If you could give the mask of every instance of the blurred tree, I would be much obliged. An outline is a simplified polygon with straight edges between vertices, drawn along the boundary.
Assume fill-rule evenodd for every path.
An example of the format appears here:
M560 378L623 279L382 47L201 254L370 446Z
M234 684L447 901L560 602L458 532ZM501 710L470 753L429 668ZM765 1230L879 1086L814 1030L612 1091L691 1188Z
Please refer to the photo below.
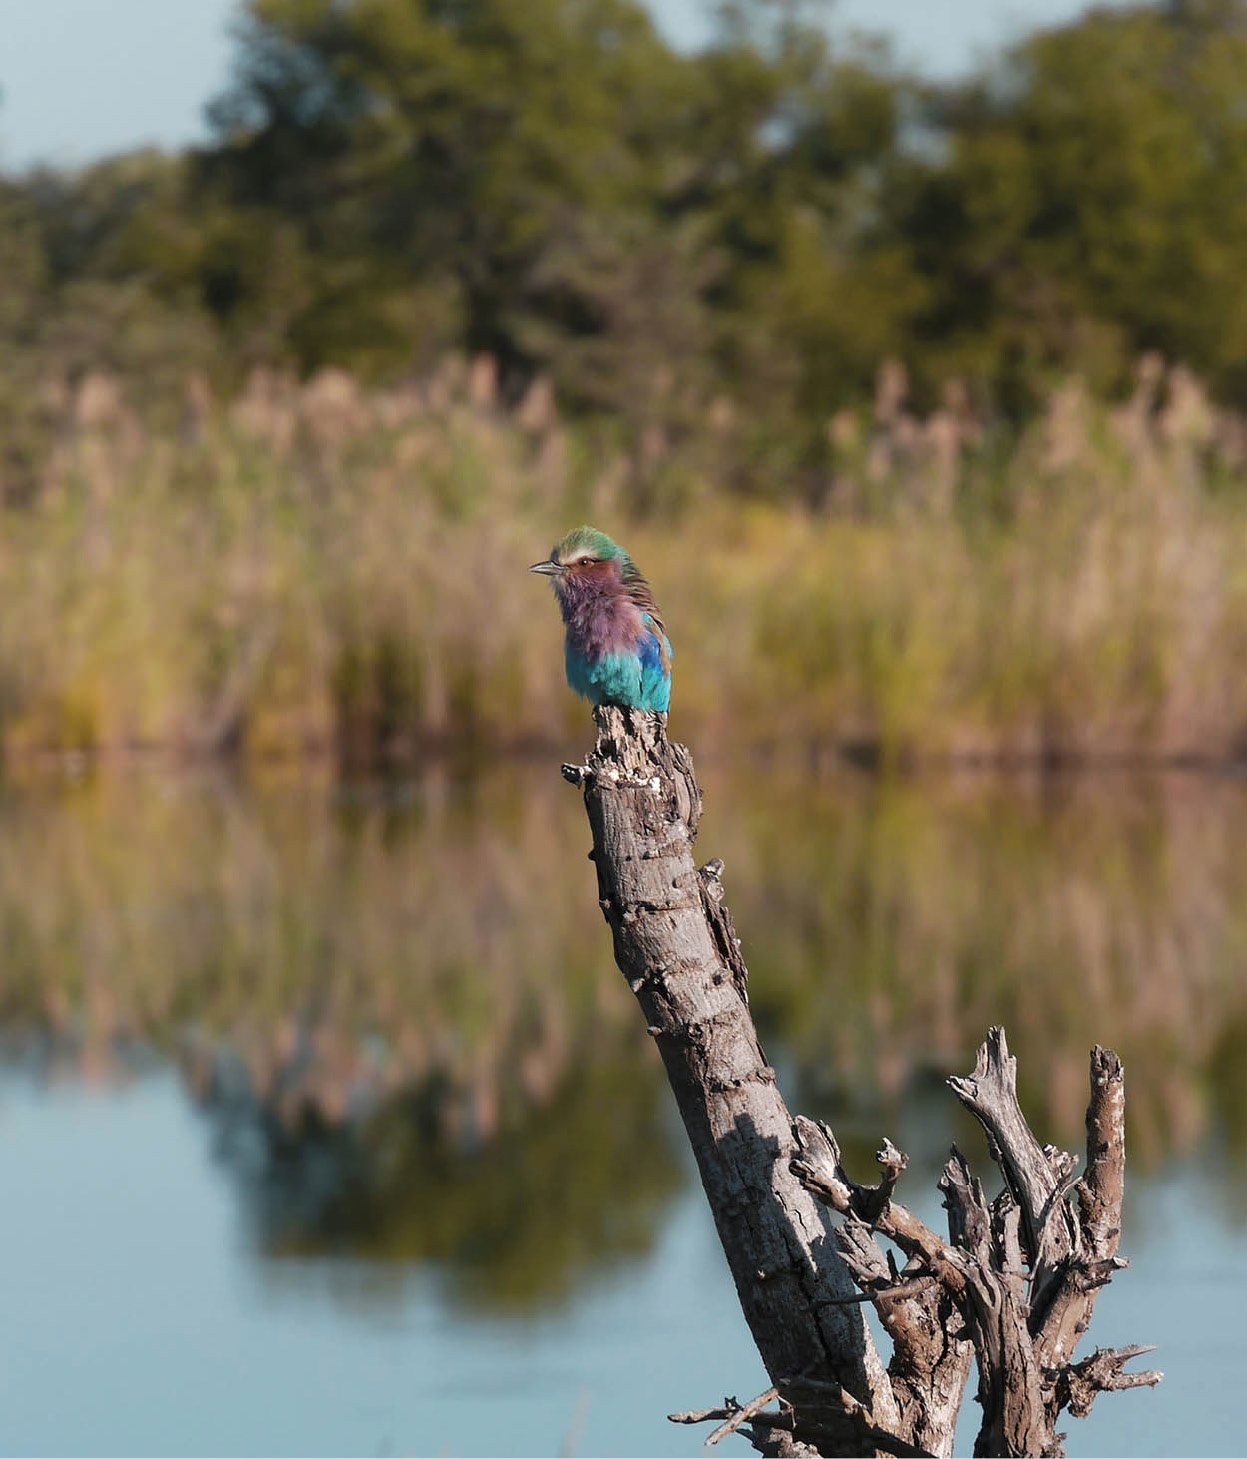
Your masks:
M680 269L685 251L666 240L654 210L671 129L679 124L682 61L657 38L643 8L624 0L379 0L252 0L243 29L236 82L212 112L222 144L203 161L205 175L237 205L275 210L295 224L317 265L309 296L292 334L304 364L376 351L379 335L390 342L390 365L406 363L431 313L443 339L497 356L506 381L538 364L559 367L554 337L597 333L614 314L619 291L611 267L650 252L665 260L645 273L653 281L675 271L677 299L696 302L696 282ZM572 393L594 394L594 379L571 367L560 372ZM599 403L615 405L617 391L606 385ZM248 292L241 268L234 289ZM424 290L419 308L403 304Z
M718 246L727 260L715 302L725 314L727 375L756 410L786 434L799 453L822 449L825 419L836 406L867 391L881 357L902 347L923 296L923 285L907 258L907 245L884 234L883 187L901 148L911 83L894 70L886 49L876 44L839 56L833 50L824 29L798 7L757 5L725 7L720 41L700 59L705 111L696 130L702 144L702 205L716 221Z
M492 354L509 396L548 374L568 407L621 420L648 460L680 433L698 431L715 397L732 398L738 480L800 482L816 497L827 484L827 418L844 403L865 402L882 358L904 358L921 407L955 373L1017 417L1057 372L1080 368L1100 390L1119 388L1144 349L1187 361L1227 396L1247 387L1247 6L1243 0L1180 0L1107 9L1033 36L959 86L921 85L898 71L881 44L834 48L818 13L800 0L726 0L709 46L684 54L663 42L640 0L247 0L232 85L213 106L214 144L182 157L141 152L70 175L46 172L6 185L0 197L1 331L19 330L71 377L96 357L118 370L153 371L162 359L237 376L259 361L310 371L335 363L376 379L424 371L450 350Z
M43 240L38 215L25 191L0 178L0 346L8 366L0 375L0 500L23 493L29 466L40 445L40 409L37 374L31 363L31 346L46 299L47 272Z
M22 190L0 177L0 338L8 348L19 342L31 327L44 286L46 273L43 246L37 213Z
M1038 33L963 88L929 95L934 146L914 155L892 175L891 214L931 292L919 334L929 373L966 370L999 384L1014 397L1050 369L1077 364L1103 387L1119 383L1137 352L1152 348L1195 363L1227 390L1247 385L1247 108L1243 107L1242 77L1247 71L1247 11L1239 0L1182 0L1169 4L1097 10L1076 24Z
M666 427L695 421L716 383L747 377L757 405L825 410L849 386L867 382L880 348L894 345L918 295L897 282L905 251L861 257L877 214L871 181L897 144L900 88L877 54L837 63L824 34L798 7L759 0L723 7L717 42L700 55L680 55L659 39L644 8L632 0L251 0L234 85L213 110L221 145L201 161L205 180L238 208L272 210L295 224L314 269L290 338L305 367L328 359L393 367L410 358L429 299L440 299L439 339L496 356L506 385L547 370L572 404ZM217 275L217 293L233 301L260 298L242 260ZM425 310L403 308L415 290L424 290Z
M924 294L904 243L880 238L880 183L899 144L904 92L880 50L836 59L821 28L798 0L734 0L721 8L715 42L699 55L680 54L661 40L640 0L250 0L240 27L235 81L212 108L216 145L184 158L137 153L70 176L45 173L27 183L44 233L50 282L74 319L54 332L90 350L92 315L104 322L103 355L121 367L134 331L114 328L118 317L185 318L193 333L176 355L203 365L212 323L236 372L257 360L284 360L305 371L338 363L375 377L421 369L453 347L495 356L505 390L519 392L538 371L551 375L568 405L624 419L643 441L698 427L715 394L742 394L774 465L778 444L800 461L822 440L826 410L868 384L880 353L898 348ZM127 305L106 304L99 288L124 288Z

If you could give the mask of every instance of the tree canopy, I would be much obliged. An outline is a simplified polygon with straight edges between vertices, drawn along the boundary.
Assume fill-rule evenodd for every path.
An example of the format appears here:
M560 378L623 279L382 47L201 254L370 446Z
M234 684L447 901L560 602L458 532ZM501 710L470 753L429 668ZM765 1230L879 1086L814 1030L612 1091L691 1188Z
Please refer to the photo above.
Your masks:
M135 154L70 175L45 172L5 180L0 194L0 251L10 283L0 322L6 342L97 341L120 365L148 358L163 330L183 358L223 372L275 361L305 372L336 363L374 379L410 375L451 349L492 354L507 391L549 374L571 408L679 431L726 397L799 452L824 450L830 413L867 393L881 359L902 358L919 393L956 374L991 407L1022 413L1053 371L1079 369L1104 390L1117 389L1146 349L1186 361L1225 396L1247 387L1247 13L1242 0L1186 0L1094 10L1078 22L1037 32L960 84L936 86L900 71L883 45L838 46L799 0L732 0L704 50L682 53L661 37L639 0L249 0L237 33L234 79L211 109L212 143L183 155Z

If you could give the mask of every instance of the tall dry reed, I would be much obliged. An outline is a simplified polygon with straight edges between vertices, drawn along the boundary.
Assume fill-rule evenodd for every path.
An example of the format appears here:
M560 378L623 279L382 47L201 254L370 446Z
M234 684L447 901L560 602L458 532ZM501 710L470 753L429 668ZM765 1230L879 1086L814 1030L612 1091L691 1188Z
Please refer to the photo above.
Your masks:
M48 394L43 441L0 515L0 743L7 752L164 748L191 754L238 748L260 757L329 749L365 757L446 744L480 746L564 740L584 716L563 687L557 613L526 568L569 525L588 518L626 542L656 584L676 645L675 725L702 745L858 746L891 759L931 755L1239 756L1247 727L1247 681L1236 671L1247 636L1247 425L1210 405L1189 375L1145 362L1134 399L1111 409L1068 380L1032 429L1005 444L972 415L957 388L930 417L908 413L898 372L885 372L874 411L830 421L828 489L815 507L778 484L765 504L729 488L749 431L726 407L711 412L701 437L627 457L605 432L563 422L542 384L514 409L501 405L490 362L450 361L423 385L367 393L338 371L304 383L258 371L238 399L216 402L202 380L189 380L181 428L149 425L116 380L98 375Z

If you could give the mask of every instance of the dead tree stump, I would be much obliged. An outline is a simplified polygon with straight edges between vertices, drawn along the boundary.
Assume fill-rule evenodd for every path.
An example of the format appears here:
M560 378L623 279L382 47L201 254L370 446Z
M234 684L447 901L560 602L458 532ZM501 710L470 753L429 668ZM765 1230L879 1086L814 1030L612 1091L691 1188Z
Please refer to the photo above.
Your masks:
M877 1186L857 1186L844 1172L835 1138L826 1126L790 1116L760 1046L748 1007L747 972L723 897L718 860L696 868L692 853L702 802L687 750L666 740L664 715L606 706L596 709L597 743L587 764L562 767L565 778L582 787L592 832L601 908L613 935L615 958L641 1008L667 1070L747 1322L774 1387L750 1402L671 1416L677 1422L721 1421L708 1443L738 1429L764 1454L951 1454L955 1425L972 1359L977 1359L983 1418L976 1455L1060 1455L1059 1412L1085 1415L1097 1393L1158 1382L1159 1373L1125 1374L1123 1363L1148 1349L1133 1347L1071 1361L1098 1291L1125 1262L1116 1256L1124 1175L1124 1107L1121 1063L1106 1049L1092 1052L1087 1174L1073 1181L1074 1158L1035 1141L1017 1103L1015 1069L1001 1029L991 1029L972 1075L948 1082L983 1126L1005 1188L991 1203L955 1148L942 1178L950 1235L943 1240L892 1198L907 1158L884 1140ZM893 1347L886 1369L863 1319L863 1303L872 1302Z

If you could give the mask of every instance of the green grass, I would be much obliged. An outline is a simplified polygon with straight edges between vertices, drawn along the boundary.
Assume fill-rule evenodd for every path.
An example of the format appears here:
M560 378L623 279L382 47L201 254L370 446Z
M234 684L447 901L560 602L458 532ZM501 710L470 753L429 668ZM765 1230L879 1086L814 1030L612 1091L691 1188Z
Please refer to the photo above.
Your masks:
M677 649L673 728L699 746L858 746L891 761L930 757L1237 757L1247 732L1247 500L1242 423L1216 412L1176 373L1162 408L1147 394L1117 411L1091 404L1073 382L1054 395L1047 417L1006 448L957 415L833 421L838 478L823 507L798 506L782 480L767 504L742 499L727 486L742 426L714 426L640 471L598 435L543 408L500 409L483 375L450 363L428 387L365 393L340 373L301 386L259 374L241 398L216 405L194 389L179 428L147 422L114 383L91 379L60 397L0 516L0 745L5 753L170 751L179 754L410 756L430 746L491 747L566 741L585 716L563 683L558 616L543 585L524 571L570 525L588 519L625 541L654 583Z

